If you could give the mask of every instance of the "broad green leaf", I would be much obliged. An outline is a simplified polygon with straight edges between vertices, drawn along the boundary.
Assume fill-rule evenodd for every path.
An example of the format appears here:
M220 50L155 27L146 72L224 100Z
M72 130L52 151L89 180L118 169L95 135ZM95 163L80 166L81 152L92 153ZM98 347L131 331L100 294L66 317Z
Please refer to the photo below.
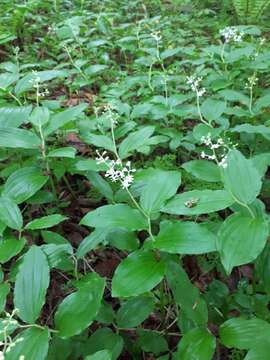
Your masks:
M0 90L7 90L8 87L12 84L16 82L19 78L19 74L17 73L4 73L0 74ZM1 39L0 42L1 44Z
M259 278L263 285L265 291L269 294L270 294L270 245L268 242L266 246L266 247L260 255L256 260L255 264L255 268Z
M29 119L31 123L39 129L47 123L48 123L50 116L50 114L49 109L43 106L38 106L36 107L35 107Z
M136 296L148 291L154 288L162 279L164 275L165 271L165 263L161 260L157 260L153 252L147 251L135 251L122 261L117 268L114 274L112 281L112 297L125 297Z
M184 335L180 341L177 353L182 360L192 360L190 359L199 360L209 360L213 359L214 354L216 346L216 341L214 336L206 329L194 328Z
M201 180L209 182L217 182L221 181L221 177L220 168L214 163L210 161L204 160L191 160L191 161L184 163L182 166L187 172L191 174L195 177Z
M44 130L44 133L46 137L51 134L55 132L57 130L61 128L68 123L74 120L80 115L81 115L86 108L87 108L87 104L80 104L51 116L51 118Z
M92 65L88 67L84 70L87 75L94 75L98 73L102 72L108 68L108 66L107 65L99 64L94 64L96 65Z
M85 171L93 171L97 172L100 171L104 171L108 170L108 166L105 164L97 164L96 160L92 159L83 159L76 162L75 167L76 170L84 172Z
M259 134L266 138L268 140L270 140L270 128L263 125L258 125L244 124L240 124L242 125L238 125L233 128L230 129L230 132L240 132L238 133L244 132L250 134Z
M149 214L158 212L166 200L172 197L176 193L179 186L181 182L181 176L180 172L174 171L169 171L155 170L153 173L153 177L149 180L143 188L140 198L140 204L145 211Z
M18 204L22 203L31 197L39 190L43 187L48 180L48 176L43 176L38 168L32 167L25 167L20 169L19 169L12 173L7 180L4 186L3 194L11 198Z
M5 196L1 196L0 199L0 220L6 225L11 228L16 230L20 230L22 228L23 224L23 219L19 208L10 198Z
M19 129L11 127L0 127L0 135L1 133L0 142L0 147L13 148L35 149L37 149L40 145L41 141L40 141L39 137L29 130Z
M100 176L97 172L93 171L89 171L86 175L90 182L93 187L97 189L100 193L108 199L112 201L113 201L114 197L113 191L110 185L104 178L105 177Z
M249 105L249 97L246 95L240 92L233 90L227 89L219 91L219 95L220 95L226 100L234 102L239 102L245 105Z
M230 206L235 202L231 196L227 191L223 190L193 190L177 195L165 204L165 206L160 211L171 214L184 215L196 215L205 214L218 211L226 208Z
M95 210L90 212L83 217L80 224L85 225L90 227L105 228L120 228L122 227L131 231L140 230L147 228L147 222L146 220L137 209L133 209L127 205L123 204L116 204L114 205L107 205L100 207Z
M113 332L111 329L107 328L101 328L97 330L90 336L90 337L87 344L87 349L88 353L93 354L88 357L91 360L92 360L92 357L97 351L106 350L111 354L111 359L114 360L118 359L122 351L124 343L122 337L119 335ZM103 359L101 360L105 360L107 358Z
M72 344L69 339L63 339L54 334L50 342L49 350L48 355L45 360L67 360L71 354L72 350Z
M18 128L21 124L26 123L29 121L29 117L32 109L32 106L16 106L11 107L1 107L0 110L0 126L2 127Z
M114 152L114 145L112 139L109 137L104 135L88 134L87 136L83 135L82 137L85 143L108 150L112 152Z
M9 294L10 290L10 285L6 282L2 283L0 283L0 312L2 313L5 309L7 295Z
M76 150L75 148L71 147L62 147L64 148L55 149L50 151L47 156L49 157L56 158L60 157L71 158L75 158Z
M168 345L166 340L165 337L158 333L153 331L147 331L143 329L138 329L138 332L137 330L139 336L138 341L139 346L141 347L143 351L148 352L150 352L156 355L160 354L160 353L168 351Z
M109 231L106 237L106 241L110 243L113 247L115 247L120 250L135 251L133 250L139 249L138 248L140 244L138 239L135 233L127 230L123 228L116 228L114 229Z
M52 215L44 216L44 217L36 219L28 223L25 227L25 229L32 230L43 229L52 227L57 225L67 219L68 218L60 214L54 214Z
M269 341L270 333L270 323L255 317L249 320L242 318L233 318L226 321L220 328L220 337L221 341L226 347L231 348L245 349L247 350L252 348L258 345L258 346L265 341Z
M171 289L176 303L184 313L187 318L191 320L195 325L199 326L207 324L208 320L208 312L206 303L200 294L199 289L192 284L189 279L187 274L179 264L174 261L168 261L167 264L166 278L167 278L170 289Z
M154 243L154 247L162 251L178 254L201 254L216 251L216 236L212 233L205 227L194 222L187 222L181 221L175 222L163 221L161 225L160 231Z
M266 243L269 232L269 224L262 218L253 218L249 216L245 216L240 213L236 213L226 218L226 219L220 227L217 239L217 248L220 254L222 263L227 273L230 274L233 267L245 264L255 260L257 256L261 253Z
M261 342L249 351L244 360L269 360L269 353L270 345L270 341L263 341L265 342Z
M202 103L201 107L201 111L204 118L209 122L211 122L219 118L225 112L226 108L226 102L222 101L214 100L210 98L208 98Z
M15 90L16 95L19 95L26 91L31 90L29 89L33 88L33 84L30 82L33 80L37 77L39 77L41 83L52 80L56 78L62 78L68 76L68 72L61 70L45 70L43 71L38 71L35 75L34 73L30 73L26 75L18 81L16 85Z
M133 298L129 299L127 302L123 303L117 313L116 318L117 323L118 327L123 328L132 328L137 326L145 320L150 314L154 310L155 304L155 300L153 296L140 296Z
M7 262L13 257L19 253L20 253L22 249L23 249L26 242L26 239L22 237L23 238L17 239L12 236L6 236L1 239L0 240L0 263L2 263L2 264Z
M101 350L93 354L86 357L85 360L110 360L112 359L111 352L107 350Z
M150 138L150 136L154 133L155 127L151 126L146 126L139 130L130 134L129 134L127 138L123 140L119 147L119 154L121 159L123 159L130 155L133 151L144 145L146 141Z
M45 298L50 279L49 268L46 256L38 246L33 245L24 256L18 272L16 278L14 293L14 305L19 311L18 316L25 322L32 324L39 316L42 308L45 302Z
M59 337L66 338L79 334L91 324L98 312L101 302L105 285L105 280L100 277L95 273L91 273L83 284L78 290L65 298L59 306L55 315L55 324Z
M47 356L49 343L49 333L48 328L41 329L36 327L32 327L23 331L16 336L15 341L15 346L11 347L6 353L5 358L7 360L23 359L32 360L45 360Z
M107 231L102 228L97 228L89 235L85 238L83 240L80 244L77 251L77 257L80 258L84 257L88 252L97 248L97 246L105 240L107 233Z
M251 160L246 159L238 150L231 150L227 157L227 166L223 172L223 180L225 188L234 198L244 203L249 204L253 202L260 192L262 184L259 173L254 166Z
M60 269L64 271L72 270L74 269L74 265L71 258L70 258L73 253L72 245L68 244L63 244L59 245L53 244L45 244L47 245L42 245L41 248L47 256L48 263L51 269L54 268Z

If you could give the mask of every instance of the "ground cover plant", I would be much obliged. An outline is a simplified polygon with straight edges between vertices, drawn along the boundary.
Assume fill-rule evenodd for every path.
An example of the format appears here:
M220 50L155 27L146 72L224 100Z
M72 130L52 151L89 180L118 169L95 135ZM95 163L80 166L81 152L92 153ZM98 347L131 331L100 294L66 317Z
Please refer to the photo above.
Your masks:
M268 168L270 164L269 15L269 1L91 0L16 1L2 0L0 31L0 336L0 360L114 360L119 359L200 360L223 359L268 360L270 348L270 260L269 229L270 183Z

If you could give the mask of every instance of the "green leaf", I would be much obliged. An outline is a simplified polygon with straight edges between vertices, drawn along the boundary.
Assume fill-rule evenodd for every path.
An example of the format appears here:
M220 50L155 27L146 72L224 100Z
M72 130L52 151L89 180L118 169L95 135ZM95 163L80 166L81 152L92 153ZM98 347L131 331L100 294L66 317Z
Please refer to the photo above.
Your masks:
M216 346L216 341L214 336L206 329L195 328L191 330L183 336L180 342L177 353L182 360L188 360L192 359L201 360L209 360L213 359L214 354Z
M101 243L106 239L107 231L106 231L102 228L97 228L89 235L85 238L83 240L80 244L78 248L76 256L79 258L81 258L83 257L90 251L97 248L97 246Z
M214 234L210 232L207 228L203 226L193 222L175 222L163 221L161 225L160 231L154 243L154 247L162 251L178 254L201 254L216 251L216 238Z
M4 186L3 194L9 197L14 200L18 204L19 204L25 201L31 197L39 190L43 187L48 180L48 176L43 176L40 171L40 170L34 167L26 167L19 169L12 173L7 180Z
M7 295L9 294L10 290L10 285L6 282L2 283L0 283L0 312L2 313L5 309Z
M0 240L0 263L2 263L2 264L7 262L13 257L20 253L22 249L23 249L26 242L26 239L22 237L19 239L14 238L16 237L10 236L6 236Z
M225 188L235 198L244 203L249 204L253 202L260 192L262 184L259 173L254 166L251 160L246 159L238 150L231 150L227 157L227 166L223 172L223 180Z
M18 316L25 322L33 324L40 314L40 312L45 302L45 298L50 279L48 262L46 256L38 246L33 245L24 256L18 272L16 278L14 294L14 305L19 311Z
M0 135L1 133L0 142L0 147L13 148L35 149L37 149L40 145L41 141L40 141L39 137L32 132L28 130L14 128L12 127L0 127Z
M171 214L182 215L196 215L205 214L218 211L226 208L230 206L235 202L228 192L224 190L193 190L177 195L166 204L160 211Z
M270 128L263 125L258 125L244 124L240 124L242 125L238 125L233 128L230 129L230 132L240 132L238 133L244 132L250 134L259 134L266 138L268 140L270 140Z
M209 122L211 122L219 118L226 110L226 102L222 101L219 101L208 98L202 103L201 107L201 111L204 118Z
M258 318L253 318L249 320L242 318L232 318L223 323L220 329L220 337L221 341L226 347L230 348L247 349L245 350L251 349L256 346L260 346L261 343L265 341L269 341L270 333L270 324L265 321Z
M147 222L146 220L137 209L133 209L127 205L123 204L117 204L113 205L108 205L102 206L93 211L90 212L83 217L80 224L85 225L91 227L111 228L122 227L131 231L140 230L147 228Z
M71 147L62 147L64 148L55 149L50 151L47 156L49 157L56 158L60 157L71 158L75 158L76 150L75 148Z
M236 213L226 218L226 219L220 227L217 239L217 248L220 254L222 263L227 273L230 274L233 267L245 264L255 260L257 256L261 253L266 243L269 232L269 224L262 218L254 218L242 215L241 213Z
M112 201L113 201L114 196L113 191L109 183L101 176L98 173L94 171L88 171L86 175L89 180L90 181L92 186L97 189L100 193L108 199Z
M54 214L52 215L44 216L44 217L37 219L34 220L28 223L25 227L25 229L32 230L43 229L52 227L57 225L67 219L68 218L60 214Z
M48 108L44 107L36 106L38 107L35 107L30 117L30 121L34 126L38 127L38 129L45 125L47 123L48 123L50 117L50 113Z
M114 145L112 140L110 137L103 135L88 134L87 136L83 135L82 137L85 143L108 150L112 152L114 152ZM106 169L108 168L106 164Z
M260 255L256 260L255 264L255 268L259 278L263 285L264 289L268 294L269 296L270 292L270 245L268 242L266 246L266 247Z
M248 106L249 104L249 97L240 92L233 90L226 89L224 90L219 91L219 95L220 95L226 100L234 102L239 102L243 104Z
M155 300L153 296L140 296L130 299L121 306L117 313L116 319L118 327L123 328L132 328L137 326L141 323L153 312L155 305Z
M160 353L168 351L168 346L167 342L164 337L164 336L153 331L147 331L142 329L138 329L138 333L139 337L138 339L138 343L142 350L146 352L150 352L156 355L160 354Z
M93 354L86 357L85 360L110 360L112 359L111 352L107 350L101 350Z
M209 182L217 182L221 181L221 177L220 168L214 163L210 161L204 160L191 160L191 161L184 163L182 166L187 172L191 174L195 177L201 180L203 180Z
M270 342L268 341L264 341L266 342L260 342L260 344L255 346L255 347L250 350L244 359L245 360L269 360L269 356Z
M120 250L134 251L134 250L138 249L139 245L140 245L139 241L135 233L122 228L116 228L114 229L109 231L106 237L106 241L107 241L114 247L115 247Z
M29 73L19 80L16 85L15 90L16 95L19 95L26 91L31 90L29 89L33 88L33 84L30 82L33 80L37 77L41 78L40 79L40 83L46 82L52 80L56 78L62 78L68 76L68 72L61 70L46 70L42 71L38 71L35 75L34 73Z
M181 182L181 174L176 171L168 171L156 170L152 173L153 177L149 179L147 183L143 188L140 199L140 204L145 211L149 214L158 212L166 200L172 197L176 193L179 186ZM155 191L152 191L154 187Z
M102 72L108 68L108 66L107 65L99 64L94 64L96 65L92 65L88 67L84 70L87 75L94 75L98 73Z
M164 275L165 271L165 263L161 260L157 260L152 252L148 251L135 251L122 261L117 268L114 274L112 281L112 297L127 297L139 295L151 290L161 281Z
M117 334L113 333L112 329L106 328L101 328L97 330L90 337L87 343L87 347L88 353L93 354L94 354L98 351L105 350L109 351L111 354L111 359L114 360L118 359L118 358L122 351L124 343L122 337ZM92 359L92 356L90 354L89 359L93 360ZM104 360L103 357L102 360Z
M130 134L129 134L127 138L123 140L119 147L119 155L121 159L123 159L129 156L132 152L145 144L145 143L151 136L154 133L155 127L151 126L146 126L139 130Z
M11 347L9 351L6 352L5 357L6 360L24 359L31 360L45 360L48 352L49 340L49 332L47 328L41 329L34 327L28 329L23 331L17 335L14 342L15 346Z
M58 337L67 338L79 334L91 324L98 312L101 302L105 285L105 280L100 277L95 273L88 274L86 279L80 279L84 282L79 288L79 290L66 297L59 306L55 315L55 324L58 331Z
M29 118L32 108L32 106L16 106L18 107L12 106L14 107L1 107L0 110L0 126L3 127L16 128L20 126L21 124L26 123L28 122Z
M16 230L20 230L22 228L23 224L23 220L19 207L9 198L5 196L1 196L0 199L0 220L6 225L11 228Z
M174 261L168 261L167 266L166 277L168 281L170 289L172 290L173 296L177 305L179 305L181 310L185 315L189 319L197 326L206 325L208 321L208 312L206 303L200 294L199 289L192 284L189 279L187 274L179 264Z
M53 244L49 244L45 245L42 245L41 248L47 256L48 263L51 269L52 268L56 268L64 270L69 270L74 269L74 266L69 256L73 254L73 250L71 245L69 244L63 244L59 245Z
M70 122L74 120L83 113L83 111L87 108L87 104L80 104L51 116L50 122L47 125L44 130L44 134L46 137Z

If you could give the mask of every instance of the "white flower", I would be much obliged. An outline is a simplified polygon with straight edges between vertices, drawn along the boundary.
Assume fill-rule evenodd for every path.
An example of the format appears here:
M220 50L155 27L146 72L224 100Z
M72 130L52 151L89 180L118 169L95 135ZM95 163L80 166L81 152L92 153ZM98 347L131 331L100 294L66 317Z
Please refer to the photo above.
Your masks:
M96 152L98 156L97 158L96 156L96 161L99 166L100 164L105 163L106 165L106 163L109 159L109 158L107 155L105 158L105 156L107 153L105 150L101 155L97 149Z
M200 88L200 84L202 80L202 78L200 77L193 76L189 76L185 79L187 79L187 84L190 85L192 91L195 92L198 97L200 97L204 95L206 91L206 89L204 88Z
M240 31L235 27L225 27L224 29L220 30L220 34L224 39L225 43L228 43L232 41L237 42L241 42L243 38L244 34L244 33Z
M107 152L106 151L102 152L102 155L98 150L96 151L98 156L96 159L97 164L106 164L108 168L108 169L105 173L105 177L109 178L112 182L117 182L117 181L121 182L123 188L127 188L130 186L134 179L133 173L137 170L132 168L131 167L131 163L129 160L124 167L120 159L114 160L110 160L110 159L107 155L106 157Z

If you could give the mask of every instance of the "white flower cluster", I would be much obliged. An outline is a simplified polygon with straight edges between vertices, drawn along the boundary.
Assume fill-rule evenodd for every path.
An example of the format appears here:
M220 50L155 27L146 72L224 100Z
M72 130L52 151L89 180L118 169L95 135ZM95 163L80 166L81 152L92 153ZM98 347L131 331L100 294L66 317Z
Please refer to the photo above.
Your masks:
M257 84L258 80L258 79L254 73L252 76L248 78L248 82L245 84L245 88L247 89L251 89Z
M245 34L235 27L229 27L229 26L219 31L221 37L222 36L224 39L225 43L234 42L241 42L243 38L244 35Z
M203 150L201 153L201 157L204 159L210 160L214 160L218 165L224 168L228 167L227 166L227 158L226 151L227 147L224 142L222 138L218 138L216 142L213 141L209 132L207 136L203 136L201 139L202 143L203 143L212 151L212 155L210 155L206 154ZM216 153L216 150L220 148L223 150L218 159L218 157Z
M104 106L104 112L103 112L110 121L113 126L118 124L118 120L120 116L119 115L116 111L116 109L112 104L108 104Z
M149 35L157 42L161 41L162 38L161 33L160 31L157 31L153 32Z
M192 76L188 76L187 79L187 84L190 85L191 88L193 92L195 92L198 97L200 97L204 95L206 91L205 88L201 87L200 88L200 84L202 80L202 78L200 77Z
M41 79L38 75L37 71L33 70L32 72L34 76L34 78L30 80L29 81L30 85L31 83L33 87L34 88L36 89L36 93L38 97L44 97L50 94L47 88L44 88L44 91L40 91L41 87L40 81L41 83Z
M106 150L101 154L98 150L96 151L98 156L96 159L97 164L105 164L109 167L105 174L105 177L108 177L112 182L120 181L123 188L126 189L131 185L134 179L134 175L132 174L137 170L132 168L131 167L131 162L129 161L124 165L126 166L123 165L120 159L115 160L111 160L107 154Z

